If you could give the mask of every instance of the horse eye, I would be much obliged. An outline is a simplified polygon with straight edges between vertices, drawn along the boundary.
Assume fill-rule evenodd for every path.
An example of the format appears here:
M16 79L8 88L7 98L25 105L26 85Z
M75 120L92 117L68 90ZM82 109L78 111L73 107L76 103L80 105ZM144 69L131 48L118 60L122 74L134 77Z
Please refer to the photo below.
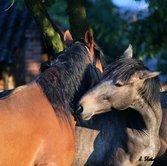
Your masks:
M123 83L121 81L117 81L115 84L115 86L119 87L123 86Z
M108 96L103 96L102 99L108 101L110 100L110 97Z

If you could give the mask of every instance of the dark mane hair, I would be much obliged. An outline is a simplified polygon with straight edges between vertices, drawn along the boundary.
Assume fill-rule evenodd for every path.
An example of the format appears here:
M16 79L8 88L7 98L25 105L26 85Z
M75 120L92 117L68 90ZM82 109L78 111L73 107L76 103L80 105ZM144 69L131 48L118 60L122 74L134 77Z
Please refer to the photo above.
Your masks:
M46 70L42 73L39 76L36 81L37 83L42 89L44 93L52 105L55 110L56 108L56 110L60 107L64 109L66 114L70 113L69 103L72 101L74 93L77 91L87 66L86 62L86 58L88 54L88 51L84 44L80 42L75 42L72 46L66 49L62 52L61 53L57 59L57 60L52 61L52 63L51 67Z
M94 59L94 63L95 65L97 61L100 61L102 65L103 71L105 67L105 64L104 55L102 50L98 45L97 43L94 43L94 57L95 55ZM52 66L52 62L54 62L54 60L49 60L47 61L42 63L40 67L40 71L43 72L47 69L51 67ZM62 54L62 52L58 52L60 53L56 53L56 58L55 58L56 60L58 56ZM83 43L84 43L84 40L80 41ZM70 44L69 46L71 46Z
M123 58L116 60L109 68L108 68L104 74L103 79L107 80L112 78L114 81L118 80L118 79L126 84L134 73L138 71L145 70L149 70L144 64L141 60L136 59L132 58L127 59ZM139 91L140 96L145 99L146 102L151 105L155 102L159 102L160 98L160 83L158 77L156 77L149 79L145 80L143 86Z
M96 64L97 61L100 61L103 69L103 71L105 67L104 54L100 46L95 42L94 43L94 62L92 63ZM83 38L82 37L79 41L82 43L84 43L86 46L87 44Z
M89 64L85 72L83 79L82 78L81 84L79 88L79 91L76 91L75 95L74 93L74 98L72 102L70 104L73 109L75 109L76 105L83 94L98 83L99 83L101 78L102 74L95 66L96 62L99 61L102 65L103 70L104 68L105 63L104 60L104 55L102 50L95 42L94 45L94 60L93 64L95 65ZM41 64L41 69L40 67L41 72L43 72L49 68L54 64L56 60L50 61L52 60L50 60ZM80 42L86 44L83 38L82 40L81 38ZM57 56L62 54L62 52L61 52L57 54ZM68 46L70 47L73 45L71 44Z

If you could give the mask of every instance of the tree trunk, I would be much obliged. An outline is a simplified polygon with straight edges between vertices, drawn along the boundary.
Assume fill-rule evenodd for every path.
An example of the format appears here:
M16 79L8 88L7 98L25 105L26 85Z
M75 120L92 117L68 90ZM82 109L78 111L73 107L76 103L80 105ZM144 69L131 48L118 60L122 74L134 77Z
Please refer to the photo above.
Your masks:
M85 9L83 0L67 0L67 7L69 18L70 25L71 29L70 28L73 38L76 40L84 37L85 33L88 28L88 24L86 18L86 11Z
M25 0L27 6L30 11L35 19L37 24L40 26L42 33L43 34L48 47L49 51L52 55L53 56L55 56L56 53L62 51L64 49L64 45L61 39L62 32L61 32L59 28L55 27L54 26L47 12L46 8L42 3L40 0L35 0L37 1L31 0Z

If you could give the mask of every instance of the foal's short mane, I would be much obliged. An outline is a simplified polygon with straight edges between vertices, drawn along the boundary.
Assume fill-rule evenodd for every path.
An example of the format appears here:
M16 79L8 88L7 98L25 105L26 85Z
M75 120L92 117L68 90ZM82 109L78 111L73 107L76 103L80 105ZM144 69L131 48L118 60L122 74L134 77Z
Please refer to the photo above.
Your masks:
M79 42L76 42L68 48L63 51L56 60L52 61L52 63L51 67L46 70L42 73L39 76L36 81L42 89L44 93L52 105L54 109L63 108L65 113L68 114L70 113L69 102L71 102L74 93L77 91L84 73L87 66L86 63L86 58L88 54L88 51L83 43Z
M123 58L119 59L111 65L112 66L108 68L104 74L104 79L109 80L107 79L112 79L115 81L119 79L121 81L125 84L127 84L129 80L134 73L138 71L146 70L150 70L143 64L143 62L137 59L132 58L126 59L127 58ZM151 105L155 102L159 102L160 98L160 83L158 77L153 77L155 78L148 79L144 81L143 87L139 90L139 94L145 99L145 101Z

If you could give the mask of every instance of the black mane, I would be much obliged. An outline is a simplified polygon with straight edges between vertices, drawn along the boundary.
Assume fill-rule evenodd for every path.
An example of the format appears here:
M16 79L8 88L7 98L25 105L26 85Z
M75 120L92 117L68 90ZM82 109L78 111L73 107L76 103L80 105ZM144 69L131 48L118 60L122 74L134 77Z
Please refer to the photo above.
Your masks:
M104 56L103 52L99 46L95 43L94 44L94 59L93 64L89 64L87 67L80 85L78 89L80 89L79 90L75 92L72 102L70 104L71 108L75 110L78 103L78 102L84 93L85 93L91 88L95 86L100 80L102 75L100 71L95 66L97 61L101 63L102 65L103 70L104 68L105 63L104 60ZM56 60L51 60L44 62L41 65L41 69L40 67L41 72L43 72L53 66L56 61ZM82 38L80 42L86 44ZM64 52L61 52L56 55L58 56L60 55ZM70 48L73 45L69 45ZM55 59L57 58L56 56Z
M107 80L109 79L113 79L114 81L118 80L118 79L126 84L134 73L138 71L145 70L149 70L143 63L143 62L137 59L131 58L128 59L122 58L120 59L119 59L112 64L111 65L106 71L104 75L103 79ZM155 102L159 102L160 98L160 83L158 77L156 77L149 79L145 80L145 81L142 88L139 90L139 94L145 99L145 101L151 105Z
M93 61L94 65L95 65L97 61L101 61L100 62L104 71L105 68L105 66L104 55L102 49L99 47L97 43L94 43L94 63ZM40 67L40 71L43 72L47 69L51 67L53 62L55 61L53 60L49 60L47 61L42 63ZM56 55L57 56L53 57L53 59L57 59L58 56L62 54L62 52L56 53ZM81 43L84 43L85 45L87 44L83 41L85 40L81 40ZM70 43L69 48L71 45Z
M69 103L73 100L73 96L76 91L77 91L79 87L84 74L87 66L86 62L86 58L88 54L88 51L84 44L80 42L75 42L71 47L66 49L59 55L58 59L53 61L51 67L46 70L45 71L45 72L40 74L36 81L42 89L44 93L52 105L54 109L60 107L64 108L66 114L70 113Z

